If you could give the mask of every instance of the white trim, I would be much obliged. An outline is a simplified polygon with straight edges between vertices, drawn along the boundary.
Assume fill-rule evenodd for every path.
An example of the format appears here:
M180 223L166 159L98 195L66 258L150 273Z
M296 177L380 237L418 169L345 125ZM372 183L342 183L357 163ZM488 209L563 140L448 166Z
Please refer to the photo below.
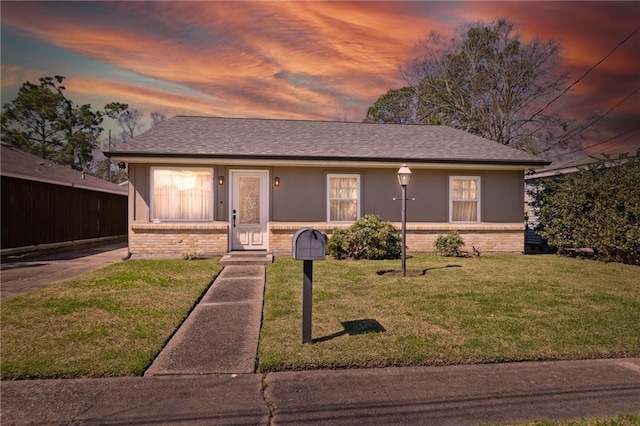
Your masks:
M449 207L448 218L450 223L462 224L467 223L479 223L482 221L481 212L481 201L482 197L481 184L481 176L475 175L455 175L449 176L448 201L448 209ZM455 180L475 180L477 183L477 196L476 200L477 204L476 208L477 210L477 215L476 213L477 221L453 221L452 216L453 210L452 183Z
M150 205L149 208L149 221L152 223L189 222L195 222L199 223L208 222L213 222L215 215L215 175L213 167L182 167L178 165L173 167L167 166L154 166L150 167L149 192ZM155 210L154 205L155 201L154 190L154 174L155 170L187 171L189 170L196 171L201 171L206 170L210 172L211 196L210 217L205 219L155 219Z
M329 160L308 160L266 159L250 159L203 157L196 158L184 157L170 157L154 156L144 157L123 155L113 155L114 160L135 164L166 164L177 165L181 164L190 165L211 165L243 167L292 167L296 166L305 167L345 167L397 169L400 161L367 161L347 160L343 161ZM447 170L527 170L541 167L541 163L499 164L495 164L455 162L430 162L426 160L415 162L405 161L411 169Z
M362 195L361 178L360 174L350 173L327 173L326 186L326 219L328 223L352 223L356 220L361 217L361 201ZM330 201L331 178L356 178L357 182L357 189L358 193L357 198L357 206L356 219L353 221L332 221L330 216L331 212Z

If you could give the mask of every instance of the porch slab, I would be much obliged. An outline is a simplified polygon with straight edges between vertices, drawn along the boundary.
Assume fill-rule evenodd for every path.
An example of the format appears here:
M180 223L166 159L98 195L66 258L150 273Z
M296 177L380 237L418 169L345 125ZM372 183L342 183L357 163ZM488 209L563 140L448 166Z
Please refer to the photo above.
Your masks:
M231 252L222 257L219 262L222 266L245 265L264 265L273 263L274 257L272 253L260 252Z

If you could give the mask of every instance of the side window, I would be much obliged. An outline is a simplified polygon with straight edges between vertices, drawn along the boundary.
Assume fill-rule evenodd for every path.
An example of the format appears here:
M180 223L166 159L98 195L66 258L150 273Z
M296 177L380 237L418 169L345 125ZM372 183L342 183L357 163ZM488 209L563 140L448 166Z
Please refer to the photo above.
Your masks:
M449 181L449 198L450 202L449 211L449 218L450 222L480 222L480 185L481 181L479 176L450 176Z
M214 171L210 168L167 168L153 167L151 171L151 220L156 221L213 221L213 189L212 180Z
M330 174L326 176L328 177L327 188L328 192L327 197L327 220L330 222L349 222L356 221L360 215L360 175L350 174Z

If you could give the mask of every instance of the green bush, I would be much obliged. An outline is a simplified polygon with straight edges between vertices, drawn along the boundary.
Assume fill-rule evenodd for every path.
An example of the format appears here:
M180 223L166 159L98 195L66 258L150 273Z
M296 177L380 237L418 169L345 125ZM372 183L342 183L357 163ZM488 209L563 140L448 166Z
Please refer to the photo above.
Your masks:
M557 248L559 252L569 252L580 249L591 249L596 258L607 261L616 261L640 265L640 151L634 156L623 155L614 160L608 158L589 167L556 179L545 180L542 186L533 193L535 201L534 206L539 213L540 224L538 232L551 246Z
M328 254L339 260L347 258L348 256L349 231L346 229L334 228L331 238L328 239L326 247L327 254Z
M380 217L376 215L365 215L359 219L347 229L334 228L333 233L327 244L327 253L337 259L343 259L347 258L376 260L385 259L396 259L400 257L401 251L401 239L398 230L389 222L382 221Z
M443 256L454 257L458 257L463 255L462 247L465 245L464 241L457 231L451 231L446 235L442 235L438 237L434 243L434 247L437 253L441 254Z

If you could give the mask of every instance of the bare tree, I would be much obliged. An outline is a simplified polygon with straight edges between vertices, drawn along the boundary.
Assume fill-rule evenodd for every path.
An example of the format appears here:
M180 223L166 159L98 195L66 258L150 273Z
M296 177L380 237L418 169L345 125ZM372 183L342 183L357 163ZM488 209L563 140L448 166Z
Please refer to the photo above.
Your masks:
M502 19L488 24L468 24L458 29L453 38L434 33L418 43L418 56L400 71L409 86L387 92L370 108L365 121L376 122L443 124L464 130L513 147L538 154L565 135L568 125L558 108L550 108L542 114L539 109L562 89L568 77L560 68L560 45L552 40L535 39L526 43L521 40L512 23Z
M122 138L123 142L124 141L134 138L136 132L140 133L143 131L143 127L142 122L143 114L140 110L136 109L128 109L119 115L116 119L118 125L123 131L124 136Z
M158 112L151 112L150 116L152 121L151 127L154 127L166 120L166 115L162 113Z

